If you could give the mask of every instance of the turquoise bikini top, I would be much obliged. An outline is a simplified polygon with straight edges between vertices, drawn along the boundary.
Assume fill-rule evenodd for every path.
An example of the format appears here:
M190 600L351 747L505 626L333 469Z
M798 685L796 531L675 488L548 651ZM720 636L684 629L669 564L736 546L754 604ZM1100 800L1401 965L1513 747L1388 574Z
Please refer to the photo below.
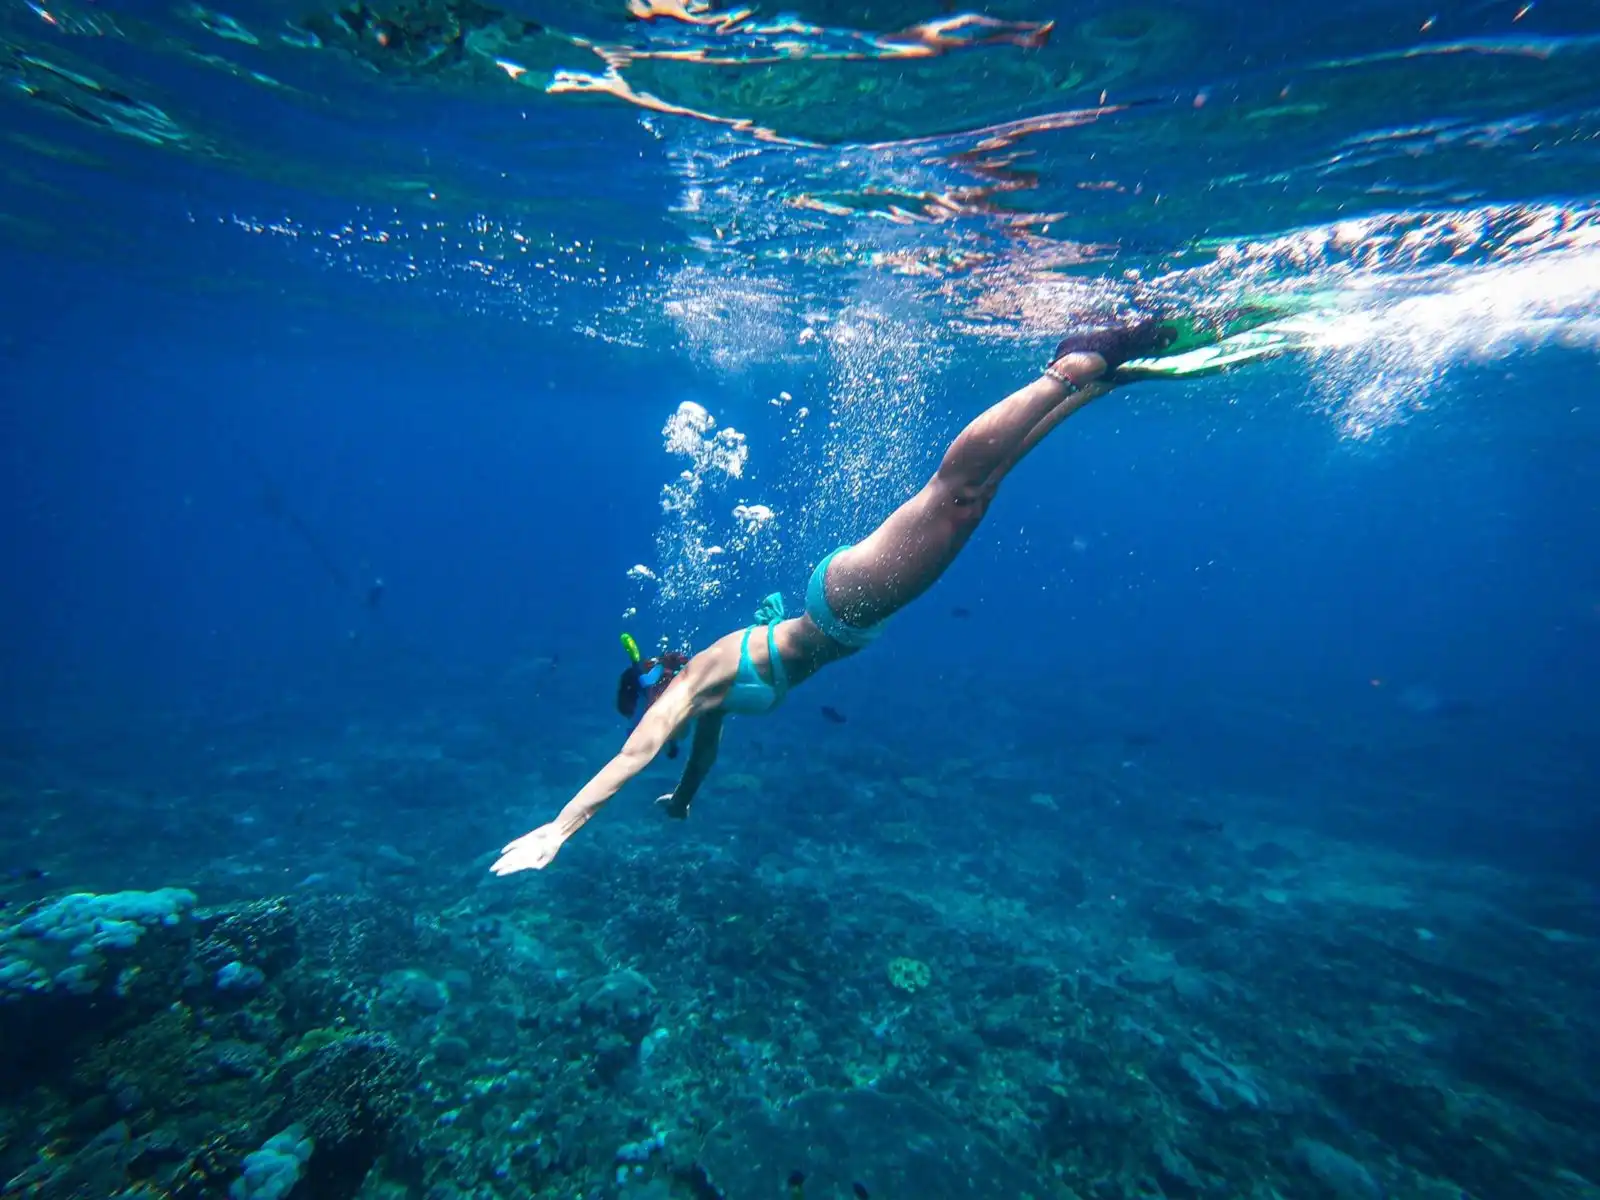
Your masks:
M736 676L721 705L722 710L730 713L752 715L769 712L781 704L788 691L788 680L785 667L775 643L774 628L784 617L784 603L780 593L773 593L766 598L756 612L757 623L744 630ZM771 678L770 684L761 677L752 659L749 648L751 633L765 626Z

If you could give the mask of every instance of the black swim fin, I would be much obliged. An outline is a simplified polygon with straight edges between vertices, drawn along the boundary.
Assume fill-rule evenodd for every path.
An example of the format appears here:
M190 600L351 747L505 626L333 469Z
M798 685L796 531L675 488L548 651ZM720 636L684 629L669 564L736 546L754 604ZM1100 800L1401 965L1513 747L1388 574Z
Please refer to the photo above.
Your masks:
M1111 371L1131 359L1153 357L1164 353L1179 340L1180 331L1176 323L1154 319L1143 319L1124 324L1092 327L1080 330L1068 335L1058 344L1050 361L1054 363L1066 355L1077 353L1095 353L1102 357Z

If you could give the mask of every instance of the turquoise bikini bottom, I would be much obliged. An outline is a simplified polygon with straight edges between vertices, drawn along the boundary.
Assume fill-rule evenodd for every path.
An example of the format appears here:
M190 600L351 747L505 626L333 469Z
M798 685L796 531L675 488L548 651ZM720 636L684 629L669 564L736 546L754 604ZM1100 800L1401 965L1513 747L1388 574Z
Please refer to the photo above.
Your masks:
M787 671L776 645L774 630L784 615L781 594L773 594L764 601L757 615L758 623L745 628L740 644L740 654L735 677L721 706L724 711L736 714L760 714L769 712L782 703L789 689ZM864 648L880 635L886 622L881 621L870 627L853 626L841 619L826 601L825 586L827 570L832 560L846 545L831 552L818 564L808 583L806 612L826 635L840 644L853 649ZM765 628L771 683L762 678L752 659L749 648L752 634Z
M825 587L827 570L835 556L851 546L847 543L829 553L816 567L809 580L806 598L806 612L825 634L842 645L854 649L861 649L879 638L887 621L881 621L869 627L860 627L848 624L833 611L827 600Z

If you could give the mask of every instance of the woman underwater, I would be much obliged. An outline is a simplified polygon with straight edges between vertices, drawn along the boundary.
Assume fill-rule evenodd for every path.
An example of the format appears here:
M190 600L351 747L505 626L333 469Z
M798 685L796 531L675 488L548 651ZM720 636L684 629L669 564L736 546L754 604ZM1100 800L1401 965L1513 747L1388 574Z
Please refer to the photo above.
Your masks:
M1121 381L1116 372L1128 360L1185 350L1192 330L1166 320L1146 320L1122 326L1087 329L1063 339L1041 376L978 416L950 443L933 478L861 542L834 550L818 564L809 581L804 614L785 620L780 597L770 597L754 625L726 635L690 658L646 712L618 752L551 821L507 844L491 869L498 875L547 866L567 840L667 745L693 729L691 751L676 790L660 798L670 816L683 818L716 759L725 717L729 714L767 714L779 706L790 691L825 666L857 653L877 638L889 617L928 590L956 558L982 519L1003 478L1058 424Z

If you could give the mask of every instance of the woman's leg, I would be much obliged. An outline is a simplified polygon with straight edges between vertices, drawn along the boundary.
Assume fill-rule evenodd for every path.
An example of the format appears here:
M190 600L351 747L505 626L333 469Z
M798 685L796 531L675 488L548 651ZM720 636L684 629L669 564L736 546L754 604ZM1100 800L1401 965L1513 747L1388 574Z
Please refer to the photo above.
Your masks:
M1102 380L1108 365L1098 352L1071 353L1053 362L1052 369L1073 381L1073 388L1046 374L979 415L950 445L934 477L866 538L833 558L825 581L826 599L836 615L851 626L867 627L884 619L929 589L955 558L981 520L1002 479L1052 428L1111 387Z

